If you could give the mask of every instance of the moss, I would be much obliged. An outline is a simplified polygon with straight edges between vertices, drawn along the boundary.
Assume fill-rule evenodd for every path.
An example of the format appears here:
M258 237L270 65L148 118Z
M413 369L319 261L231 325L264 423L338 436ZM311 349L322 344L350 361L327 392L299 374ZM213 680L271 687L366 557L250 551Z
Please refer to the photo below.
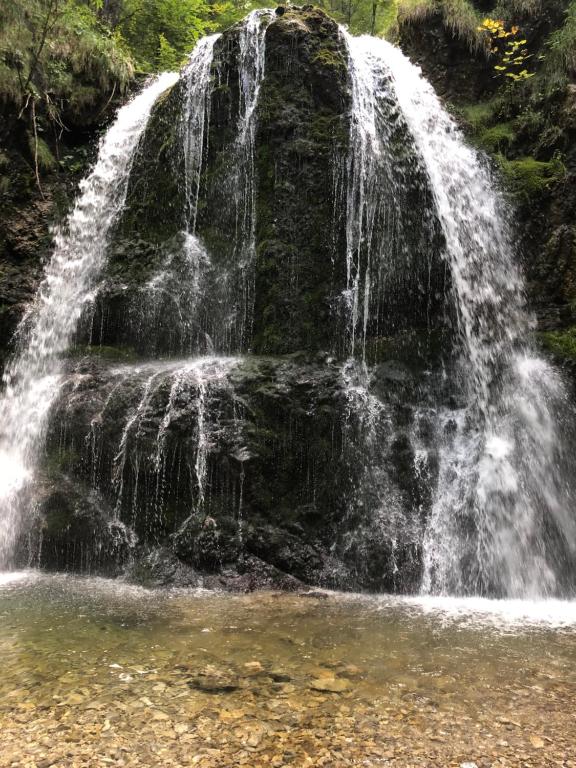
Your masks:
M543 331L538 334L539 339L543 347L550 352L559 357L571 359L576 359L576 326L572 326L566 329L554 331Z
M43 468L49 478L53 478L62 473L68 473L78 466L82 458L79 453L71 448L63 449L59 449L50 452L46 457L43 463Z
M492 123L496 109L495 101L491 100L489 101L481 102L461 107L459 111L461 115L469 127L474 131L476 131Z
M347 145L348 139L348 131L345 123L340 116L331 114L326 115L321 113L313 120L310 126L310 137L315 142L328 144L328 142L335 141L338 146Z
M47 144L42 138L29 133L27 137L31 156L37 159L38 167L41 171L49 172L55 169L57 163L55 158Z
M553 184L562 180L566 172L565 166L559 158L554 158L549 162L539 161L532 157L525 157L510 161L500 154L498 160L507 184L514 195L520 198L529 199L542 193Z
M484 149L489 152L504 152L514 142L515 136L514 128L512 123L500 123L480 131L477 136L478 144Z
M576 76L576 0L572 0L566 12L566 19L564 25L550 36L547 42L547 49L545 57L544 76L548 90L565 86L569 78Z
M340 51L337 51L327 47L321 47L317 52L312 59L312 63L319 64L324 67L335 69L346 69L346 63Z

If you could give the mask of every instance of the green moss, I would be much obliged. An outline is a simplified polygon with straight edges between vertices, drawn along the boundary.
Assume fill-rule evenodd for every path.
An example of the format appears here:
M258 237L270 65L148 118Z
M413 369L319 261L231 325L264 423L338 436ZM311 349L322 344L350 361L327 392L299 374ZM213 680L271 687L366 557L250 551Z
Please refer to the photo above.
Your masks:
M529 199L542 193L553 184L563 179L566 172L565 166L559 158L555 158L547 162L539 161L530 156L513 160L509 160L500 155L498 159L505 179L512 193L520 198Z
M486 101L461 107L459 111L466 122L472 130L477 130L488 125L493 121L495 112L495 105L493 101Z
M481 19L481 15L468 0L400 0L398 8L398 23L403 24L418 23L437 13L441 13L444 25L448 29L457 37L465 42L473 53L486 47L482 34L478 30Z
M47 455L43 463L43 469L49 477L53 477L62 473L65 474L70 472L78 465L81 460L81 456L73 449L69 448L64 450L59 449L51 452Z
M28 133L28 143L31 156L36 159L40 170L45 171L52 171L56 166L56 160L50 149L44 140L39 137L35 137L32 133Z
M312 60L313 63L318 64L324 67L335 69L346 69L346 64L340 51L336 51L327 47L321 47L314 56Z
M394 26L396 24L399 4L399 0L390 0L390 2L384 6L381 6L381 16L377 24L376 33L380 36L387 36Z
M576 326L572 326L567 329L555 331L543 331L538 334L542 346L550 352L559 357L572 359L576 359Z
M477 136L478 144L484 149L489 152L501 152L505 150L514 142L515 136L515 132L512 123L500 123L480 131Z
M576 76L576 0L572 0L567 8L565 25L551 34L547 42L545 55L544 74L546 85L548 90L565 87L570 77Z

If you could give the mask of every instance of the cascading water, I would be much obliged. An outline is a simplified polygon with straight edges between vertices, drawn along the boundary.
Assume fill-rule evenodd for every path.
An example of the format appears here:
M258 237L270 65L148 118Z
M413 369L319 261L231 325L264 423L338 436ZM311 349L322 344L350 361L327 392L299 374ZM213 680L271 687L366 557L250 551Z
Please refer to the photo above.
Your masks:
M221 36L213 35L199 41L185 68L178 107L180 111L178 136L182 159L174 162L175 176L184 175L178 201L183 212L182 230L162 244L167 256L158 264L156 272L141 289L132 311L135 333L151 354L236 354L249 346L254 301L256 172L254 156L259 92L264 73L265 33L272 14L264 9L251 13L234 28L237 46L232 58L237 85L237 100L229 104L223 95L230 90L230 51L219 42ZM205 164L215 150L225 156L216 173ZM231 125L214 127L222 109L232 113Z
M352 102L349 150L347 162L346 225L346 291L348 354L353 356L359 354L365 361L368 336L381 334L386 325L396 331L406 303L413 303L415 294L424 306L430 302L430 277L434 253L435 219L431 213L422 176L422 170L410 153L401 112L394 96L387 70L374 66L369 43L373 38L353 37L341 28L350 56L350 74ZM406 144L405 153L399 154L397 148L401 140ZM417 189L417 201L409 197ZM420 283L428 289L425 294Z
M211 266L208 252L196 234L198 207L204 158L207 150L207 137L210 120L214 47L220 36L212 35L198 41L182 74L183 90L181 117L179 129L184 164L183 224L175 243L170 244L167 255L157 272L144 285L133 309L136 333L139 338L147 338L150 352L166 353L166 349L158 349L158 344L166 341L157 331L167 325L168 344L183 352L193 351L197 343L198 314L202 295Z
M563 577L576 564L576 526L565 464L568 426L557 417L567 401L559 375L530 350L530 325L506 220L509 215L480 156L468 147L428 84L398 50L376 38L353 38L317 12L295 9L274 20L270 11L255 11L228 32L199 41L179 84L159 106L140 143L154 99L176 76L163 76L123 111L103 142L97 167L87 180L22 334L22 351L8 370L6 394L0 406L6 476L0 564L6 565L17 534L18 499L45 443L44 471L57 495L38 501L67 520L94 511L96 536L112 520L129 527L139 539L134 562L142 552L159 564L165 552L188 567L213 574L263 562L308 582L341 588L516 596L570 594L573 583ZM44 555L53 567L74 562L100 564L99 546L66 529L45 534ZM64 367L59 360L73 340L84 342L77 322L98 291L101 348ZM334 219L333 247L325 252L312 229L323 223L324 209ZM326 174L333 171L328 196L306 218ZM311 307L329 328L318 335L310 318L295 317ZM329 62L344 60L348 48L349 78ZM278 23L267 45L274 46L265 65L267 27ZM289 207L302 182L304 207ZM338 359L318 352L330 348L344 353ZM112 542L102 552L127 549ZM293 293L283 295L286 273ZM271 140L274 153L256 144Z
M20 328L19 353L10 365L4 377L6 388L0 404L0 567L6 567L10 562L18 531L19 506L18 498L32 473L46 424L46 417L53 399L58 391L59 358L67 349L86 304L91 300L95 282L105 261L108 232L122 210L132 161L152 108L159 94L176 81L177 74L165 74L158 77L118 113L116 120L103 139L95 167L81 186L81 194L64 228L56 233L54 252L36 299Z
M488 593L509 596L551 595L561 593L563 561L576 553L576 522L563 449L562 420L567 402L561 381L550 365L534 356L530 346L531 322L524 309L522 281L514 261L511 235L506 222L509 214L481 157L466 145L461 134L418 69L397 49L381 39L347 37L353 73L354 115L361 127L354 130L361 138L353 142L356 163L367 168L368 182L362 176L356 183L359 200L378 180L369 176L377 170L364 162L365 143L373 141L374 130L370 104L356 84L358 72L369 72L365 80L388 80L432 190L434 213L439 220L445 241L444 258L449 267L461 349L455 389L468 403L464 411L440 411L437 426L440 449L440 470L435 500L424 537L424 574L422 588L425 592L456 593ZM352 207L357 219L351 226L359 228L371 202Z
M187 232L195 234L198 209L198 201L203 160L205 149L205 137L210 118L210 99L211 93L210 80L214 46L220 35L212 35L200 40L194 49L184 72L186 92L182 120L182 126L185 170Z
M228 289L233 294L237 293L239 284L241 296L235 296L233 313L226 324L236 327L235 331L240 345L245 347L249 336L252 319L254 298L255 238L256 219L255 214L255 191L256 187L255 164L255 141L257 125L257 107L261 84L265 73L265 50L266 28L272 17L271 11L264 9L252 11L243 21L239 31L238 75L239 79L239 108L236 139L231 150L231 171L227 184L234 208L235 224L234 253L234 268L228 271L224 277Z
M207 457L214 441L213 435L224 427L217 422L220 415L217 400L230 395L227 377L238 363L238 358L204 358L187 361L154 362L120 368L114 374L104 408L120 403L137 383L139 392L132 409L128 411L111 464L111 479L115 494L116 517L129 516L131 525L141 531L163 526L167 507L176 489L166 486L166 477L174 460L182 464L183 481L189 500L189 516L202 514L208 494ZM181 453L175 448L173 431L179 432L183 419L188 426L192 418L195 426L187 452ZM100 434L90 445L94 463L104 450L103 439ZM101 475L96 472L93 482L96 489L100 486ZM154 444L154 451L141 446ZM173 525L179 528L185 521Z

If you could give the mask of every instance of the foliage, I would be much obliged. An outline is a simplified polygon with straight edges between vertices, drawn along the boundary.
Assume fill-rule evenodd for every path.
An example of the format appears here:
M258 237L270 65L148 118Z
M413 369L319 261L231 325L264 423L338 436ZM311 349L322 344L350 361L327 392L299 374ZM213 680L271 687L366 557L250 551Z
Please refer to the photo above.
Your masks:
M478 135L478 142L481 147L487 151L492 152L503 152L511 146L515 139L515 132L513 123L498 123L495 125L481 130Z
M548 90L564 87L570 77L576 77L576 0L572 0L567 8L565 23L561 28L552 33L548 41L544 69L544 73Z
M321 0L317 4L339 22L347 25L353 34L364 34L385 35L396 21L398 6L398 0Z
M515 25L508 27L503 20L485 18L477 30L485 36L487 46L491 54L495 59L494 69L499 77L508 78L513 82L528 80L534 76L535 72L529 72L525 65L532 56L526 46L527 41L520 33L519 27Z
M475 52L484 48L483 38L478 29L481 19L479 13L468 0L399 0L398 19L399 23L413 23L427 18L437 13L441 13L444 25L457 37L465 42L471 51Z
M520 16L535 16L543 11L546 0L499 0L493 12L497 17L512 18L516 18Z
M77 0L2 0L0 35L0 102L21 125L22 134L26 136L34 164L37 183L40 188L40 172L54 169L56 162L47 140L47 136L58 137L66 128L69 120L82 124L87 113L112 96L125 90L133 74L131 61L118 36L103 28L98 18L96 8Z
M459 110L467 125L475 132L493 123L500 103L496 100L489 101L481 101L474 104L464 106Z
M124 0L123 15L119 21L118 28L129 46L138 67L145 71L156 71L167 68L172 69L179 67L193 48L197 40L203 35L214 28L215 22L209 17L218 15L219 6L210 6L206 0Z
M0 28L0 99L21 108L32 99L44 102L48 111L55 120L63 105L78 97L78 89L91 87L103 91L115 88L124 91L133 73L129 56L118 38L102 27L94 9L77 0L2 0L2 20Z

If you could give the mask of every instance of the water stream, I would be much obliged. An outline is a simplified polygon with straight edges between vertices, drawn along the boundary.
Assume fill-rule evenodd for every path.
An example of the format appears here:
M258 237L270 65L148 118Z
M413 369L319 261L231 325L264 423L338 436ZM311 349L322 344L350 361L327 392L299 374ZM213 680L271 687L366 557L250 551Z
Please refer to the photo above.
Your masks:
M119 112L117 118L102 140L96 166L82 183L78 199L64 226L55 233L55 249L36 297L19 329L18 352L4 374L5 388L0 405L0 567L9 567L15 541L18 535L21 509L18 498L32 474L46 425L46 418L52 402L58 391L60 356L67 350L83 311L92 298L95 285L106 259L107 235L123 208L132 161L152 108L159 95L176 82L178 75L169 72L156 78Z
M211 94L210 81L214 46L220 35L213 35L201 39L195 48L183 73L186 89L184 108L182 112L182 136L184 151L186 190L186 208L188 232L194 234L196 229L201 175L205 150L205 136L210 117Z
M466 400L464 411L439 409L437 421L440 471L433 507L424 536L424 570L422 590L433 593L492 593L511 597L562 594L565 562L576 555L576 524L567 432L570 409L566 391L557 372L535 353L531 338L533 322L525 308L522 279L516 264L510 222L511 214L484 159L466 143L462 134L416 66L391 44L368 36L353 38L346 35L351 61L353 91L352 172L352 203L348 214L352 233L349 237L349 264L357 263L360 244L368 240L368 260L365 268L364 313L371 293L370 260L378 256L383 245L372 245L371 220L383 197L377 186L384 181L396 196L395 187L380 168L390 163L390 155L374 122L378 107L387 110L387 99L394 98L409 131L432 193L433 214L439 220L444 239L443 257L448 265L461 354L452 389ZM358 266L348 273L352 286L352 339L358 320Z

